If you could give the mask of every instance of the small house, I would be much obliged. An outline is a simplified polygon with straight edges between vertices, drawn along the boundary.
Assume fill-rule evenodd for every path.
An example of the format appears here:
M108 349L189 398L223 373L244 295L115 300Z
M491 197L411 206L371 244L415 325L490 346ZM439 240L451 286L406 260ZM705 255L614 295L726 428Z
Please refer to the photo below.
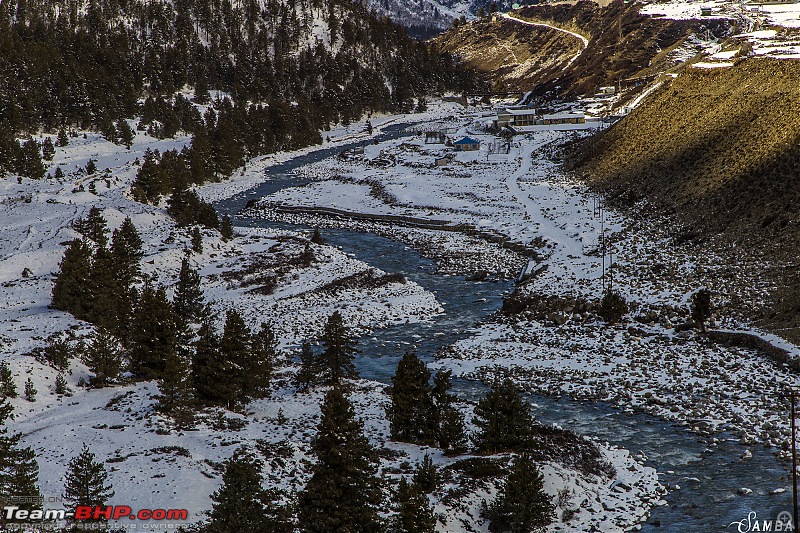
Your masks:
M451 163L453 159L453 154L449 154L444 156L436 158L435 160L435 164L438 168L439 167L445 166Z
M456 151L476 151L480 149L480 141L473 139L469 137L464 137L452 143Z
M444 133L436 131L429 131L425 133L425 144L444 144L446 141L446 137Z

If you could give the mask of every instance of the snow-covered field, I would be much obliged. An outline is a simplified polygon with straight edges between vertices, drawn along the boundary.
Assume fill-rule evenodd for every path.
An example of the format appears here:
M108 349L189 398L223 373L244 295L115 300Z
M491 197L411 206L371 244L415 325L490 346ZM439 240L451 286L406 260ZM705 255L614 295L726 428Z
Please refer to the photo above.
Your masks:
M434 319L442 310L434 295L411 281L388 283L376 288L337 290L330 283L372 268L332 247L309 244L308 236L298 232L237 228L237 237L226 244L214 230L203 230L203 253L193 253L190 260L203 276L203 291L218 316L236 306L252 327L265 320L273 323L287 358L270 398L249 404L246 415L211 409L202 412L196 430L178 432L153 409L158 390L154 382L142 382L95 390L81 388L78 382L90 377L87 367L74 358L66 375L71 395L59 396L53 391L57 370L25 354L44 345L48 336L66 331L75 340L91 332L92 326L48 307L53 278L67 242L79 236L69 222L85 216L90 207L100 207L112 230L130 215L144 242L143 273L169 288L176 282L181 259L191 240L188 228L177 228L163 206L148 206L131 201L128 191L145 150L181 148L189 138L161 141L139 134L129 151L88 132L58 150L49 172L59 165L66 176L61 180L2 179L0 254L0 317L3 360L10 363L18 389L30 377L39 391L35 402L14 398L15 418L10 424L36 452L40 467L40 487L47 502L56 502L62 491L67 463L86 443L106 466L116 493L110 502L135 508L189 509L189 521L201 520L211 506L210 495L220 484L221 464L240 444L254 448L265 461L265 483L293 492L305 484L310 441L314 434L324 389L298 395L291 385L293 351L299 341L318 335L325 318L338 309L350 327L361 333L392 324ZM547 492L574 515L568 523L554 523L551 531L620 531L639 522L664 494L655 471L624 450L597 444L617 473L613 480L583 475L554 462L542 464ZM538 234L515 219L537 214L531 201L517 205L523 194L525 173L497 174L495 183L477 186L469 172L483 167L486 176L499 168L479 161L481 153L463 155L449 170L453 194L429 210L437 215L446 212L485 231L512 231L517 239ZM385 476L394 480L429 452L442 469L464 458L445 458L436 450L389 442L385 407L390 400L380 384L358 380L352 397L372 443L397 453L384 453L381 466ZM464 482L456 476L432 496L442 531L487 531L479 515L481 502L492 497L498 486L496 479L484 482L462 495L458 489ZM198 193L211 200L238 194L257 183L265 166L290 156L283 154L251 162L229 182L202 187ZM252 291L254 278L310 247L316 259L310 266L281 271L271 295ZM508 253L506 269L513 273L519 266L519 256L500 246L452 232L439 232L429 240L456 249L470 243L486 247L483 256ZM435 106L427 115L372 118L375 127L397 121L428 119L447 120L453 113L452 105ZM509 172L529 159L534 146L524 145L521 154L491 156ZM360 126L329 133L331 145L365 137ZM429 198L407 180L402 202L418 202ZM89 177L82 169L90 158L97 161L98 171ZM479 209L467 209L479 193L487 199ZM352 184L343 188L343 197L364 189ZM499 210L490 198L506 191ZM512 224L504 225L499 218L506 211ZM368 212L366 203L347 206ZM557 196L560 188L542 187ZM541 220L548 229L557 222Z

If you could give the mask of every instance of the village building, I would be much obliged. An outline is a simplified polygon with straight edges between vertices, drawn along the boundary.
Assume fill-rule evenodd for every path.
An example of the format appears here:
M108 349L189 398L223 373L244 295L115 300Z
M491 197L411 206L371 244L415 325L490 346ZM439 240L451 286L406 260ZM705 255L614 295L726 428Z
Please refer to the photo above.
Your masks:
M457 151L476 151L480 149L480 141L473 139L469 137L464 137L458 140L453 143L454 149Z

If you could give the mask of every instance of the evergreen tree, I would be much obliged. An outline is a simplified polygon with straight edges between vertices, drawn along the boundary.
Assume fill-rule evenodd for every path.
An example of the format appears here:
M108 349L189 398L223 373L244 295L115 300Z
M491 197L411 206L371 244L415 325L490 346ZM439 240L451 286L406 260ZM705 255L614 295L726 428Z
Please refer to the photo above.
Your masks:
M38 392L31 378L28 378L25 383L24 394L26 400L30 402L35 402L36 398Z
M62 179L64 178L64 174L60 166L57 166L54 172L53 177L58 180Z
M482 516L490 521L489 531L493 533L530 533L536 531L543 531L555 518L554 508L549 497L543 490L543 477L529 456L523 454L515 460L511 470L496 498L492 503L484 508Z
M145 379L152 379L161 377L164 371L166 359L173 354L176 348L176 326L171 303L167 300L165 291L163 287L154 288L148 281L144 287L134 313L131 329L131 334L128 348L131 370L136 375Z
M42 156L44 160L48 161L52 161L54 157L55 153L55 147L51 138L52 137L46 137L42 144Z
M84 241L76 239L69 244L61 261L52 292L52 308L69 312L79 319L86 319L89 314L91 303L87 297L91 290L91 251Z
M524 449L530 445L533 421L529 407L524 401L511 380L507 379L494 384L493 388L478 403L475 409L475 417L472 422L479 428L479 432L476 436L476 441L479 451L491 453Z
M222 375L218 376L218 379L225 379L235 386L235 396L228 399L227 403L230 408L235 400L246 401L244 391L249 389L248 383L250 378L244 370L250 366L252 339L250 332L238 311L232 309L227 312L222 336L220 340L220 351L222 359L226 362Z
M468 442L463 415L454 405L455 398L450 392L452 370L439 370L435 376L432 394L436 419L437 437L439 445L447 454L454 454L463 453L467 448Z
M238 391L238 383L229 378L235 372L229 360L223 357L220 346L221 341L210 322L206 321L200 327L194 351L191 370L192 383L199 401L207 405L226 405L234 399Z
M94 375L90 380L91 386L100 388L109 385L118 379L122 366L122 353L117 340L108 330L102 327L97 327L89 337L84 356L84 362Z
M251 335L251 347L249 355L244 364L243 375L247 378L243 380L241 394L243 398L263 398L268 394L271 378L278 358L277 347L278 343L274 331L270 325L262 322L259 331Z
M107 483L108 475L102 463L95 460L95 456L84 443L81 453L70 460L65 478L65 484L63 496L68 505L68 509L74 512L78 506L94 506L105 507L114 494L111 485Z
M119 135L119 140L126 148L126 149L130 150L135 136L134 132L128 123L123 117L117 120L116 129Z
M225 470L222 477L223 485L210 496L214 504L209 516L210 520L203 529L204 533L264 532L277 533L291 533L293 529L290 513L287 508L276 503L279 495L277 491L264 490L261 485L261 475L262 463L244 448L239 448L230 459L225 462Z
M31 510L42 507L38 502L31 501L39 498L40 494L37 486L38 476L38 465L33 451L29 448L20 447L19 443L21 438L21 434L9 434L8 419L12 416L13 408L5 397L0 402L0 494L22 498L27 497L26 499L16 504L22 509ZM0 523L2 523L4 517L0 517Z
M344 324L340 313L336 310L329 318L325 326L321 340L324 346L324 350L321 359L325 381L329 384L339 384L343 378L358 378L353 362L356 352L355 343Z
M227 214L223 215L220 227L220 231L222 239L226 242L233 238L234 232L231 217Z
M304 391L317 384L320 378L320 364L319 359L314 352L309 341L303 341L300 354L300 368L295 378L296 385L300 391Z
M430 456L426 453L413 478L413 481L423 493L429 494L436 490L439 483L439 473L437 468Z
M42 179L45 175L45 168L41 158L40 147L37 141L33 139L29 139L22 144L17 167L18 173L24 177L35 179Z
M0 396L3 400L7 398L16 398L18 394L16 385L13 379L13 375L11 369L6 361L0 361Z
M202 239L202 235L198 226L195 226L192 231L191 236L191 241L192 251L201 255L203 251Z
M56 146L61 147L65 147L69 145L69 140L65 130L63 128L59 130L57 138Z
M315 228L311 238L310 241L313 243L317 244L322 245L326 244L325 240L322 237L320 233L318 228Z
M393 518L390 529L390 533L435 533L436 519L427 496L416 483L408 483L405 478L401 478L396 494L395 509L397 513Z
M96 207L91 207L82 227L83 228L82 233L88 238L97 244L99 248L104 248L108 243L108 239L107 234L109 231L107 227L107 223L100 208Z
M354 533L369 533L382 531L378 513L381 496L377 471L375 453L363 433L362 423L355 418L352 405L339 387L333 387L326 396L322 408L322 417L317 434L312 443L312 447L317 457L317 462L312 469L312 476L299 497L298 512L300 529L305 533L330 533L346 531Z
M58 395L69 395L70 391L69 390L67 381L63 374L59 373L55 379L55 393Z
M182 258L181 268L173 299L173 306L176 318L179 324L185 326L191 323L198 323L203 319L206 312L206 307L203 294L201 287L201 278L197 271L191 267L188 253Z
M89 175L93 175L97 170L96 161L90 158L87 163L85 167L86 174Z
M143 255L141 238L130 218L126 217L121 226L113 231L110 248L111 268L114 280L113 305L113 314L115 321L113 325L113 332L126 344L130 336L130 330L134 309L138 296L135 284L140 274L140 260Z
M424 363L413 353L409 352L405 354L399 363L395 374L392 380L392 404L390 412L390 425L392 438L399 441L431 445L436 443L436 433L434 407L431 395L430 373Z
M158 409L168 414L172 417L179 429L187 429L193 427L195 419L193 408L195 402L189 363L186 350L177 349L166 353L164 372L159 382L159 387L161 394L158 399Z

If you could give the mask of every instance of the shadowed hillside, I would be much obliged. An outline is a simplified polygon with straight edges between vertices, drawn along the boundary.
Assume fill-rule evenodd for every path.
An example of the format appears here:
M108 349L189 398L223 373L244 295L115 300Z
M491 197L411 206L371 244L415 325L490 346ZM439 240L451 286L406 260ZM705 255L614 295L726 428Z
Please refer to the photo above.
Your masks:
M662 213L673 214L686 228L686 234L702 238L719 236L734 247L736 253L751 252L777 262L796 263L800 231L800 62L768 59L747 59L730 68L710 69L688 69L676 79L650 96L645 104L599 137L583 146L573 166L592 184L605 191L615 203L622 206L645 198ZM800 283L794 267L763 276L780 276L780 288L775 296L775 307L764 317L772 326L800 327ZM799 330L787 334L794 336Z

